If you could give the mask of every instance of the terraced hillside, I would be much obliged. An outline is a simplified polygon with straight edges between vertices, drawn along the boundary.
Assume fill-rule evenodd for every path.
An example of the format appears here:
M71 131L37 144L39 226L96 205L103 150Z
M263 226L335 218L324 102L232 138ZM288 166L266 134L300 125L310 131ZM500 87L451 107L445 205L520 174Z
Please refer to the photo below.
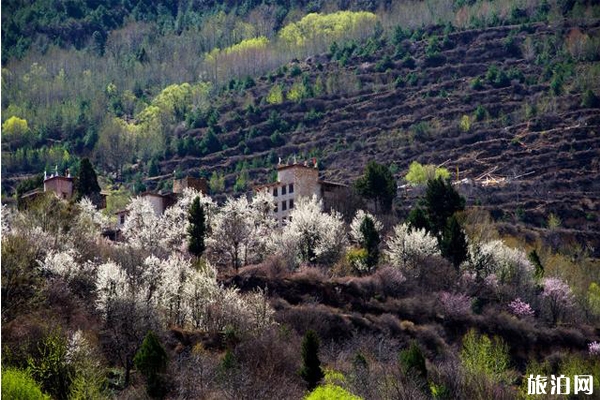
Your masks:
M244 90L227 90L218 99L220 141L226 149L204 157L176 156L162 163L162 171L226 171L227 186L231 188L240 171L246 168L253 183L268 180L276 157L318 157L327 178L349 183L357 177L369 160L392 164L400 182L411 162L444 164L460 179L475 179L490 171L495 178L506 178L501 184L483 187L481 181L468 182L460 186L471 204L477 204L493 211L494 217L514 222L522 221L535 228L545 227L550 213L559 217L563 231L598 245L594 233L600 231L599 207L600 203L600 110L582 105L583 93L590 88L597 93L600 86L600 66L594 61L575 60L569 53L569 38L575 32L598 33L600 22L585 26L533 24L520 26L507 26L443 34L440 27L423 32L420 40L400 40L366 56L355 49L345 65L336 54L326 54L295 62L257 81L254 87ZM322 85L322 94L295 101L285 100L279 104L270 104L266 99L273 87L279 85L284 94L299 82L317 88ZM179 139L202 140L209 128L179 132ZM411 206L414 192L400 191L399 208ZM567 37L564 45L558 37Z

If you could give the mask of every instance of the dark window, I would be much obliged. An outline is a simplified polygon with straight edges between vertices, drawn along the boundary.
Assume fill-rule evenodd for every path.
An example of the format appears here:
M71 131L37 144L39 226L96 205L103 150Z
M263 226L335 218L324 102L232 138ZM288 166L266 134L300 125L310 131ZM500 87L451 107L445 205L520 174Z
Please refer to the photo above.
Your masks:
M281 189L281 194L284 195L286 194L286 186L282 186Z
M288 219L290 223L292 220L292 216L289 216Z
M274 206L274 213L277 213L278 211L278 203L276 202Z
M120 223L123 224L124 224L125 220L125 215L120 215Z
M278 194L277 187L273 188L273 195L275 198Z
M291 193L289 194L294 193L294 188L293 183L291 183L289 184L289 188L288 192Z
M287 209L287 203L288 202L284 201L282 203L282 211L288 210Z
M289 201L289 208L292 209L294 208L294 201L295 200L291 199Z

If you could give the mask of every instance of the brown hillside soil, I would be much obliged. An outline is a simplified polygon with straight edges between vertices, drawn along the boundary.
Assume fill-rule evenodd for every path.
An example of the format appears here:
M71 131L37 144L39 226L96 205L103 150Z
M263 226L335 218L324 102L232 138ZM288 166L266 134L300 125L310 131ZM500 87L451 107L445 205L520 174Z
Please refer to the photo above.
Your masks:
M298 64L313 84L319 76L324 83L333 76L340 82L337 91L297 103L288 101L277 105L267 104L264 98L274 83L262 77L255 87L242 94L229 92L223 95L220 109L222 132L220 139L230 148L202 158L193 157L175 158L165 162L164 170L173 170L178 166L184 170L230 170L237 162L267 157L271 146L268 117L274 112L291 126L291 131L283 134L285 143L273 150L281 158L317 152L326 178L351 184L369 160L397 165L399 183L411 161L440 164L444 161L455 177L473 179L494 168L494 175L510 178L506 185L485 188L478 184L464 185L460 189L470 202L492 211L495 217L543 228L551 212L561 219L561 227L573 231L575 236L598 248L600 183L600 110L581 108L581 75L585 69L595 67L593 62L577 62L575 77L565 84L560 95L551 95L543 66L506 49L505 39L512 34L517 47L521 48L526 40L543 44L559 32L569 32L570 26L553 27L537 24L521 30L516 26L475 30L450 34L448 48L441 51L447 62L437 67L426 66L425 55L426 39L410 46L417 66L412 71L396 60L393 67L385 72L375 72L376 60L394 50L386 48L370 59L354 56L348 66L342 68L327 56L314 57ZM508 87L495 88L486 81L485 73L493 63L505 71L521 71L522 79L513 79ZM251 179L256 183L267 181L268 168L249 169ZM241 143L252 126L263 135L244 141L252 153L244 155ZM289 88L296 79L280 73L273 81ZM417 77L416 83L395 87L397 77L407 78L411 73ZM400 206L405 209L413 203L411 194L400 191ZM323 114L320 120L305 122L304 118L311 109ZM251 115L244 111L249 97L255 100L257 112ZM467 114L472 122L469 130L459 128L459 122ZM477 122L473 114L478 106L484 107L487 114ZM484 86L478 90L471 89L471 82L479 76ZM182 134L202 137L206 129L199 129ZM231 185L236 177L233 173L226 177ZM596 32L600 23L586 28Z

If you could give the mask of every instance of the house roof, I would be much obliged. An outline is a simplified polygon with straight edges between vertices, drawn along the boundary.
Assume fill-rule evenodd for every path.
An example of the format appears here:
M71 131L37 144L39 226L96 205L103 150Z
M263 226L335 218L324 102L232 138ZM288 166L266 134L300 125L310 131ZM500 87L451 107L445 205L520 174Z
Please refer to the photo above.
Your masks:
M44 180L44 183L49 181L57 179L62 180L69 181L73 181L73 177L57 176L49 176L51 177L46 177L48 178Z
M293 163L295 164L278 165L277 168L278 171L286 169L295 168L303 168L313 170L317 169L316 167L312 166L305 165L302 163Z

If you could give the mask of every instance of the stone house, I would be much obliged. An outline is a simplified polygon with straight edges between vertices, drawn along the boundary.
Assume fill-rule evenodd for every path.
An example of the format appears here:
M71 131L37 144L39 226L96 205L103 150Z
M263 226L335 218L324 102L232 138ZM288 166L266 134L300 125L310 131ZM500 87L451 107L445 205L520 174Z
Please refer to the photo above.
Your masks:
M287 165L281 164L277 165L277 181L272 183L257 186L253 187L256 192L266 190L270 192L274 198L273 215L281 226L291 219L290 215L296 204L299 198L316 196L318 200L323 200L323 207L325 210L336 209L336 203L343 198L348 189L346 185L337 183L324 181L319 179L319 172L314 160L311 166L308 162L302 163L295 163Z

